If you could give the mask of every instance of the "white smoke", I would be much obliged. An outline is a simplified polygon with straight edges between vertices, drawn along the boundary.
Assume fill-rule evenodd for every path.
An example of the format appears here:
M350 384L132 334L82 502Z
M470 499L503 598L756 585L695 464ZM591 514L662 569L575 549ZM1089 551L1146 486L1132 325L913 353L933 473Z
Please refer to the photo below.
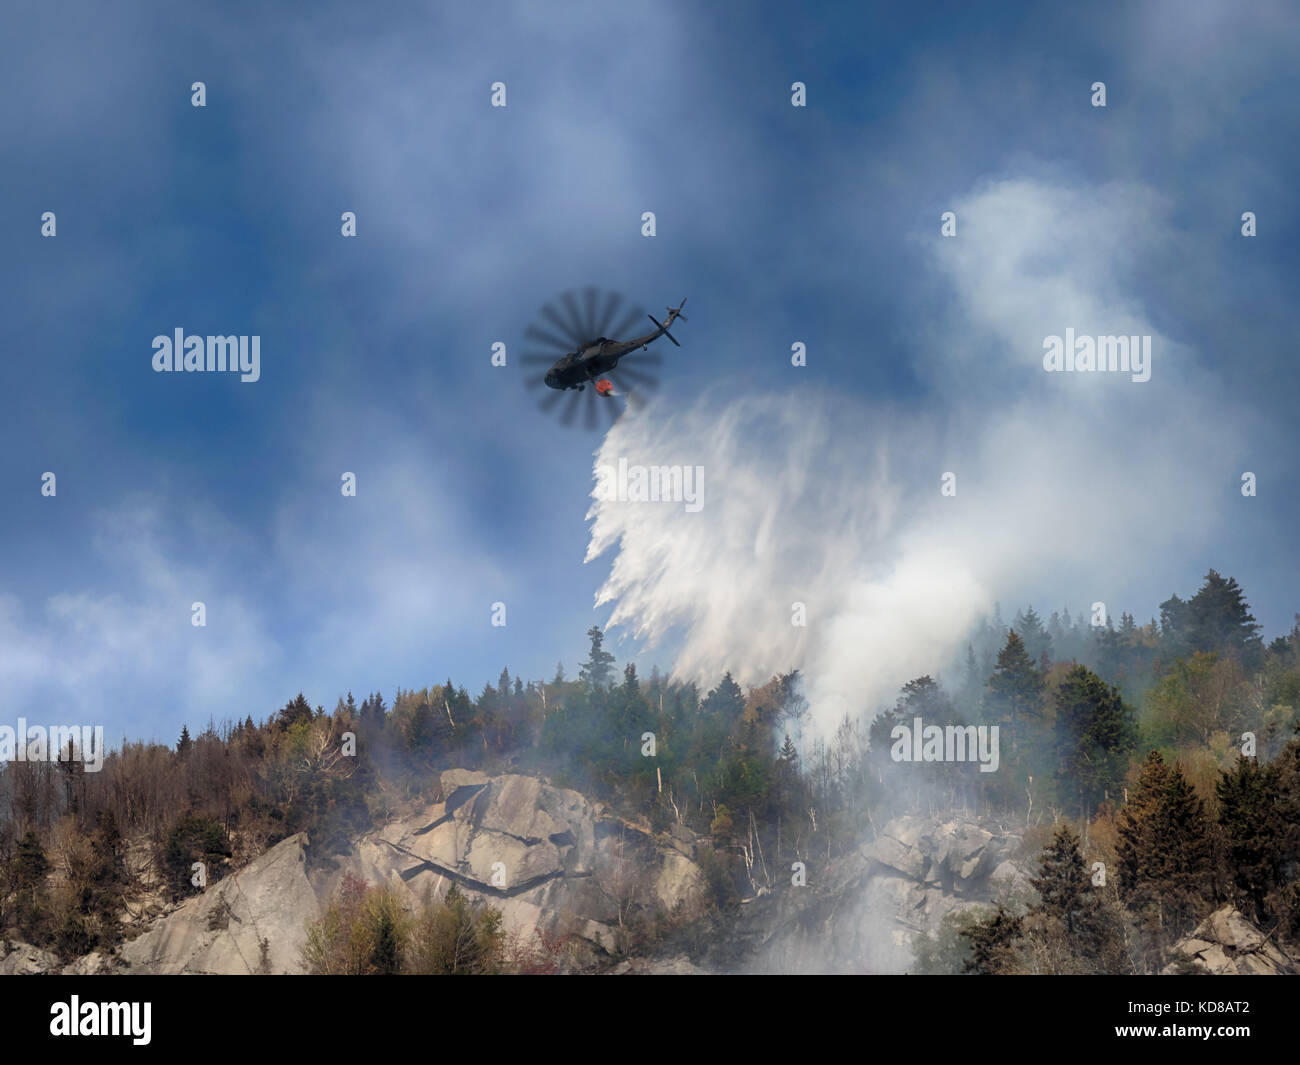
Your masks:
M952 663L971 625L998 598L1072 595L1077 606L1103 601L1117 614L1134 582L1154 565L1171 568L1182 584L1196 568L1238 480L1238 418L1186 349L1154 328L1128 281L1142 262L1133 249L1161 237L1165 206L1141 188L1110 185L1086 192L1026 180L987 186L956 205L963 236L938 243L933 263L955 292L951 316L933 329L933 351L915 369L931 388L930 402L918 411L879 407L845 393L799 389L727 399L706 395L690 407L625 417L607 434L595 465L702 466L704 508L691 514L680 504L594 497L588 561L617 549L596 604L614 603L609 623L653 647L662 640L676 647L675 674L711 686L727 668L743 683L759 683L778 670L802 669L815 722L828 729L842 716L890 702L902 682ZM1048 374L1042 369L1043 339L1069 327L1081 335L1142 334L1153 336L1153 379L1140 385L1124 374ZM941 496L941 476L955 473L957 495Z

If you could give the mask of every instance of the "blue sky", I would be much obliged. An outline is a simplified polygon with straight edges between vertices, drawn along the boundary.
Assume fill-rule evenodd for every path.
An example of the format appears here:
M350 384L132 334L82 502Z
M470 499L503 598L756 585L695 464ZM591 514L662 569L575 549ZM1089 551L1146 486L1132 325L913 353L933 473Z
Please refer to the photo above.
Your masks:
M903 659L942 658L953 638L920 639L919 630L957 630L991 599L1079 610L1098 597L1145 618L1212 566L1241 580L1269 637L1288 629L1298 608L1295 327L1298 13L1290 4L995 5L494 4L260 5L178 10L173 5L7 4L0 44L0 269L6 321L0 428L0 671L9 715L104 723L108 734L173 739L183 722L269 714L302 689L313 703L453 679L476 691L505 665L529 678L577 668L588 627L621 612L618 653L704 677L727 666L756 677L773 668L831 669L922 599ZM606 439L538 413L513 356L541 303L593 282L653 309L690 297L655 403ZM717 506L670 526L662 510L588 516L595 449L705 461ZM1043 335L1127 321L1158 338L1151 383L1061 381L1040 368ZM261 380L152 372L152 337L175 330L261 335ZM790 574L822 601L825 626L794 635L751 619L765 595L782 616ZM938 518L937 475L962 461L984 505ZM933 589L902 578L940 555L960 565ZM780 467L788 497L745 493ZM960 235L943 245L938 216L956 209ZM1256 472L1259 496L1243 501L1236 478ZM342 211L357 212L358 238L339 236ZM488 106L492 81L507 83L507 108ZM57 212L58 237L41 238L41 212ZM790 367L792 341L808 344L808 367ZM357 498L339 496L341 472L357 473ZM1081 534L1076 542L1038 513L1048 509ZM1093 81L1107 83L1107 108L1088 105ZM807 83L808 107L790 107L793 81ZM1257 213L1259 236L1239 235L1244 210ZM206 82L207 107L189 105L193 81ZM505 369L488 361L498 339L512 355ZM192 601L206 603L207 627L190 626ZM57 497L40 496L42 472L57 474ZM645 210L657 213L657 236L640 236ZM942 522L955 537L922 554ZM490 626L495 601L507 603L507 626ZM1052 485L1074 502L1048 506Z

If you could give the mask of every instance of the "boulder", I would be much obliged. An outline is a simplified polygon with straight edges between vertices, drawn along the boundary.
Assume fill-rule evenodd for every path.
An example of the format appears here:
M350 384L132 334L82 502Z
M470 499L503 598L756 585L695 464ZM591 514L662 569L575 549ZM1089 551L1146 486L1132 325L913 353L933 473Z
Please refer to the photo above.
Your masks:
M916 881L923 881L928 867L928 862L918 846L909 844L892 835L884 834L862 846L861 853L867 859Z
M60 961L56 955L26 943L19 942L13 944L11 949L0 960L0 975L34 975L53 974L59 972L61 965Z
M1036 894L1030 876L1019 866L1008 859L1000 863L988 877L988 883L994 898L1035 898Z
M1184 971L1189 967L1194 971L1216 975L1292 975L1300 973L1300 967L1295 960L1268 940L1262 932L1229 903L1211 914L1188 936L1179 941L1173 948L1173 960L1163 971L1168 974Z
M306 873L308 839L301 833L284 840L243 869L220 880L155 923L147 932L120 947L119 955L130 972L167 974L196 973L221 974L260 973L284 974L304 972L300 951L306 940L306 924L320 915L317 899Z
M877 838L863 845L860 853L869 860L918 882L976 897L987 894L987 882L995 870L1004 864L1017 843L1012 837L997 835L977 824L959 819L937 822L914 816L904 816L889 822ZM1004 879L1010 870L1004 870Z

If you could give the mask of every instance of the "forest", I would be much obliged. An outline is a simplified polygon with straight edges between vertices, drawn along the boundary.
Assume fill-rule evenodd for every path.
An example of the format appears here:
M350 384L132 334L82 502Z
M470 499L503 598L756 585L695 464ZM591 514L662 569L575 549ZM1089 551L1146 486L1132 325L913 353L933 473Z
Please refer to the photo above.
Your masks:
M123 740L92 774L75 761L10 763L0 768L0 933L72 957L111 948L140 924L146 910L193 894L189 868L201 860L216 880L293 833L310 832L314 860L324 861L413 801L429 800L440 770L455 767L540 775L599 800L659 832L679 823L710 841L702 856L713 930L755 892L786 890L790 862L805 861L811 875L894 816L954 811L1022 828L1038 897L997 906L981 919L950 923L922 946L917 966L933 972L1154 972L1167 963L1171 945L1226 900L1282 944L1300 939L1300 614L1292 631L1265 643L1238 582L1211 570L1189 599L1172 596L1146 625L1123 613L1117 624L1025 607L1006 621L997 610L972 632L958 676L918 676L904 685L893 706L863 706L827 734L815 729L797 671L745 689L726 672L710 690L617 663L594 626L577 676L525 681L506 670L474 696L453 681L357 698L349 691L329 711L299 693L260 721L245 707L194 736L184 727L174 746ZM890 729L919 715L927 722L999 726L1002 752L997 773L970 763L894 762ZM457 912L493 940L497 927L456 899ZM445 914L427 912L414 918L428 941ZM353 885L344 904L359 909L365 886ZM1091 870L1100 861L1110 874L1097 890Z

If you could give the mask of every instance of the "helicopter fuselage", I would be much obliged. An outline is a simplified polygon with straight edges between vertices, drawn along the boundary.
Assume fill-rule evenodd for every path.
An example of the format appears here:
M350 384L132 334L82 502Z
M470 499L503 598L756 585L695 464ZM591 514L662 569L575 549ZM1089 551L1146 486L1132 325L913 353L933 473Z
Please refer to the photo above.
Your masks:
M548 387L562 390L579 389L616 368L621 357L641 345L634 342L621 342L600 338L575 352L567 355L555 363L545 376L545 383Z
M657 327L655 331L627 341L619 341L601 337L583 344L577 351L568 354L556 362L543 378L546 386L557 390L584 389L587 383L595 382L600 375L614 371L622 357L638 349L643 349L665 334L676 344L669 330L678 318L685 319L680 306L676 308L668 308L668 314L662 325L650 315Z

